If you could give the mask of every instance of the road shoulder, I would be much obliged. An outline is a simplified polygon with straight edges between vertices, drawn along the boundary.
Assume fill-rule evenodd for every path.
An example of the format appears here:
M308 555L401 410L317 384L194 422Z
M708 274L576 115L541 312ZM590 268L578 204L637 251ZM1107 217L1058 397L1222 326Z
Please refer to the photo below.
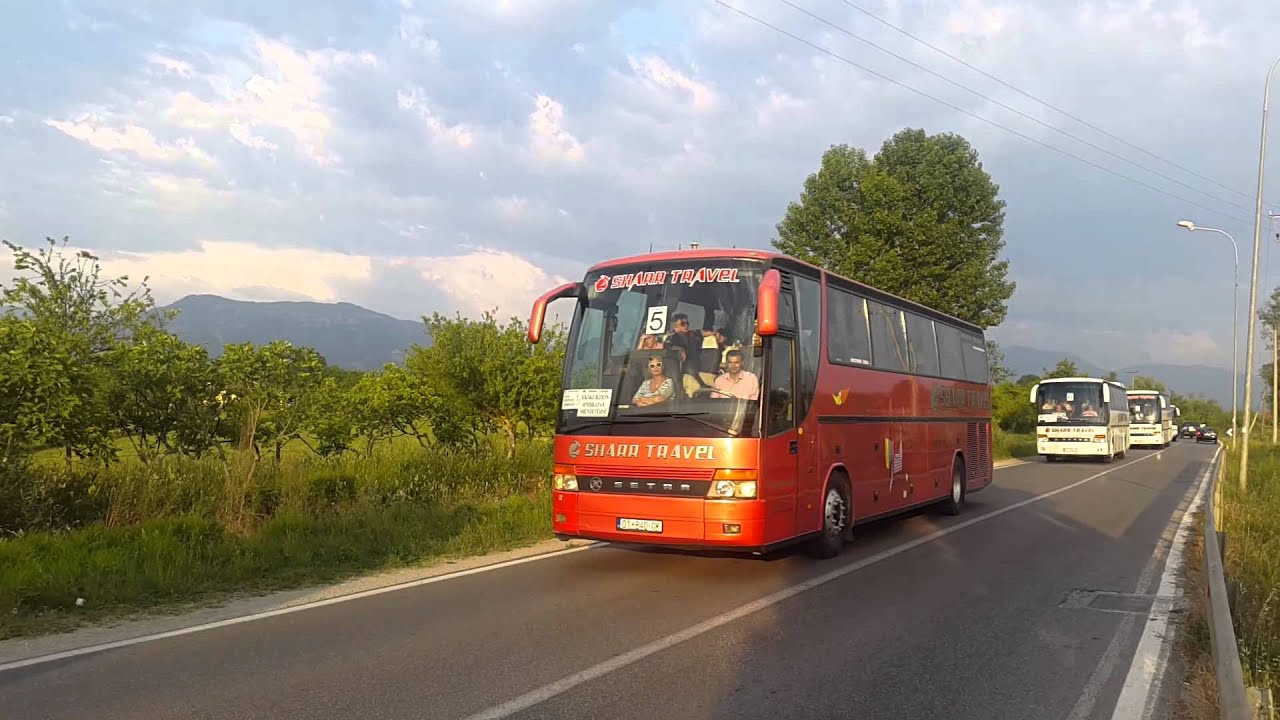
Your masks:
M389 590L408 584L459 573L482 571L589 546L591 542L581 541L564 542L552 539L521 548L486 555L439 561L427 565L364 576L337 583L249 596L234 597L212 606L208 602L183 604L164 611L144 612L96 625L84 626L68 632L48 635L23 637L0 641L0 665L84 648L195 628L206 625L300 607L351 595Z

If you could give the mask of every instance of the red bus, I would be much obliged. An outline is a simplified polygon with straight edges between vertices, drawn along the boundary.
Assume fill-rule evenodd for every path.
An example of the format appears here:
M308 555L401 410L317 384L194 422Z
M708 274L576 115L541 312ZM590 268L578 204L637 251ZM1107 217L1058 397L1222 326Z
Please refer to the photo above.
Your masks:
M553 527L559 539L587 538L619 543L744 550L760 554L801 541L818 557L836 556L856 525L934 503L955 515L969 494L987 487L993 479L989 370L984 332L980 327L784 255L764 251L698 249L614 259L589 268L583 282L565 284L535 300L528 329L529 342L539 341L548 304L563 298L577 301L569 331L554 449Z

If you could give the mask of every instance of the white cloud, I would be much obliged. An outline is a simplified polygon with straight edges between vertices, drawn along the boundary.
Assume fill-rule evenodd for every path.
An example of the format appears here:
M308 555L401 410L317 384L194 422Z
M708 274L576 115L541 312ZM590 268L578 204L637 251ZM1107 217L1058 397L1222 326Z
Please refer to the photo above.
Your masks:
M255 133L261 129L277 129L291 135L306 155L319 165L330 165L339 161L329 146L335 124L324 102L329 88L325 74L336 69L352 66L371 67L378 65L378 59L370 53L351 53L329 49L304 51L278 40L258 36L251 45L258 68L239 86L230 75L205 77L204 82L214 90L208 100L189 90L177 91L168 103L166 118L182 126L200 130L223 129L238 142L252 148L273 149L277 146Z
M91 116L72 121L47 119L46 124L73 138L104 152L126 152L146 160L161 161L172 161L182 159L194 160L203 165L212 166L216 164L212 157L200 148L188 137L171 144L161 143L148 129L135 125L125 125L119 128L109 127L102 123L100 119Z
M128 276L133 284L146 279L158 304L166 304L189 294L208 293L239 300L308 300L320 302L354 301L404 318L439 311L449 315L456 311L472 317L496 308L501 318L526 314L535 296L567 280L514 253L478 247L453 255L372 255L302 247L272 247L244 242L204 240L192 248L146 252L90 249L100 260L104 277ZM408 272L418 287L413 299L442 304L415 307L403 303L403 294L383 294L388 276ZM172 178L159 178L152 185L163 192L178 191L183 183ZM11 276L11 267L0 268L0 281ZM72 253L85 248L68 246L65 251Z
M654 54L639 58L629 55L628 61L633 72L650 88L662 92L677 91L680 95L684 96L695 110L702 112L710 111L715 106L715 94L709 85L697 81L675 69L664 59Z
M564 127L565 110L561 103L545 95L538 95L535 101L535 109L529 116L529 129L532 149L535 156L543 160L579 163L585 159L586 154L582 143Z
M156 53L152 53L147 56L147 60L151 63L170 73L186 78L190 78L195 76L195 68L188 62Z
M470 147L476 142L476 133L464 124L447 124L432 110L429 100L421 88L413 87L397 91L397 106L401 109L415 114L422 122L426 132L433 142L443 142L464 150Z
M479 249L462 255L440 258L412 259L402 263L415 267L425 281L432 283L456 300L464 313L475 315L496 308L500 318L526 314L534 298L559 284L567 282L565 278L552 275L528 260L515 254L484 249Z

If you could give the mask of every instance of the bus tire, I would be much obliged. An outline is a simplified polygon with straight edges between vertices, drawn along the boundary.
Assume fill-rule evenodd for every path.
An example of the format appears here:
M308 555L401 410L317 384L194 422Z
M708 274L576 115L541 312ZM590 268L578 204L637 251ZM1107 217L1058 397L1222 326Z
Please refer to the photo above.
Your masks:
M830 559L839 554L849 534L852 516L851 490L847 478L842 474L833 474L823 494L822 517L822 529L817 537L808 543L806 549L811 556L822 559Z
M953 464L950 492L942 503L942 511L948 515L958 515L965 501L967 492L967 486L964 463L958 457Z

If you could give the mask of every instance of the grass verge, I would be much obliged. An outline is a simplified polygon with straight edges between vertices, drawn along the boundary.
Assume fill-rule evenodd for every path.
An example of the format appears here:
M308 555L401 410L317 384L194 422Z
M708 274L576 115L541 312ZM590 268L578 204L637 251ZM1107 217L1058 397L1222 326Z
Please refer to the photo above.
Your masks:
M1020 434L1008 433L995 427L992 440L993 452L993 459L997 461L1036 456L1036 442L1034 434Z
M1176 641L1175 650L1184 670L1184 681L1171 714L1172 720L1217 720L1220 716L1212 655L1207 598L1206 570L1204 554L1204 516L1202 511L1195 516L1186 550L1186 561L1183 572L1183 585L1187 606Z
M483 449L465 452L411 447L389 449L376 455L261 463L248 456L227 459L180 459L147 465L127 461L96 469L73 469L36 465L0 471L0 639L65 629L142 610L167 610L191 603L205 603L240 594L300 587L447 558L484 554L528 545L551 536L549 483L550 453L545 442L519 446L513 457Z
M1226 453L1221 492L1221 529L1227 536L1225 567L1235 626L1246 683L1253 687L1280 690L1280 448L1254 441L1250 446L1250 460L1247 490L1241 490L1238 483L1239 451L1235 449Z
M270 591L335 581L360 573L404 567L435 559L484 554L523 546L550 537L550 495L545 493L443 507L398 506L383 509L365 508L313 518L289 513L274 516L249 535L234 534L213 519L196 517L158 519L127 527L94 526L67 534L35 533L0 543L0 610L0 638L70 629L83 623L196 600L213 601L233 593ZM77 597L86 599L84 608L76 607Z

